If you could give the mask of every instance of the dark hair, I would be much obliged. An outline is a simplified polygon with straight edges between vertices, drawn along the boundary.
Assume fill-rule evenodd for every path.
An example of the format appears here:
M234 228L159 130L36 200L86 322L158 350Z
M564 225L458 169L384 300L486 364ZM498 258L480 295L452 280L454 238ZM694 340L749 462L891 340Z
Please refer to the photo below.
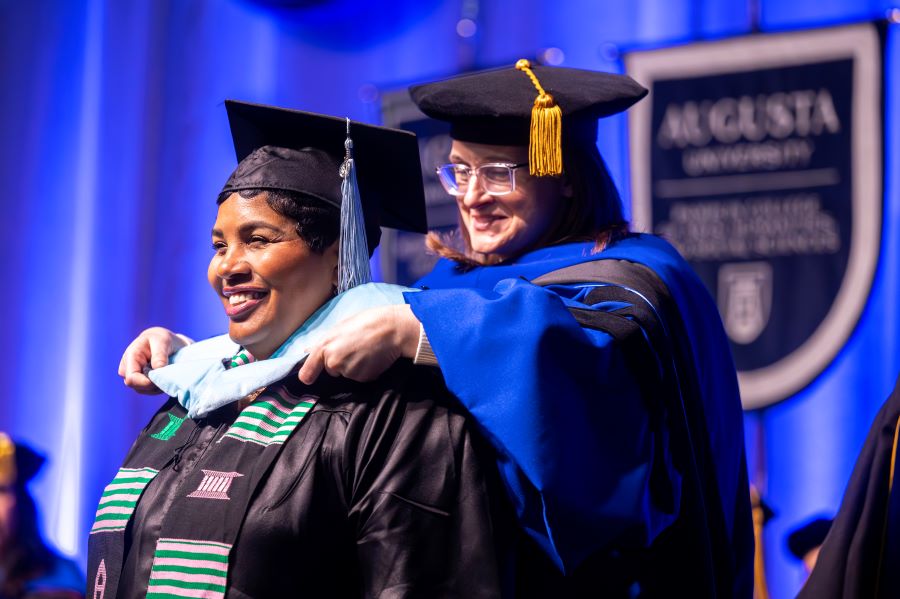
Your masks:
M43 539L39 531L37 509L29 491L23 485L12 485L6 492L14 493L16 498L15 513L13 520L13 532L0 554L0 570L5 571L6 576L0 583L0 597L17 597L23 592L27 582L41 576L51 568L56 556Z
M563 176L572 189L572 196L569 209L557 215L555 223L538 241L535 245L524 250L529 251L542 247L580 241L593 241L595 245L594 252L601 251L610 243L625 236L628 232L628 224L623 217L622 200L594 141L580 141L563 146ZM426 242L428 248L443 257L453 260L464 268L501 262L500 258L477 253L472 250L465 227L459 227L458 232L447 234L429 233Z
M264 194L269 207L276 212L296 222L296 231L313 252L321 254L338 239L340 226L340 213L338 209L317 198L290 191L262 189L246 189L238 192L241 197L249 199ZM217 199L218 206L231 195L223 193Z

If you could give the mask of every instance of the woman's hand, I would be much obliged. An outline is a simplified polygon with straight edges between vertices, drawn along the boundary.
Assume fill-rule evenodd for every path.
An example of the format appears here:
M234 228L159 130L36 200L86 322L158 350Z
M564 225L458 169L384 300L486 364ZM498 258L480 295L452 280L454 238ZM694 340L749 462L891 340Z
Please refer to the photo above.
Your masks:
M297 375L304 384L312 384L323 370L333 376L341 376L361 382L374 380L385 371L400 357L414 357L418 343L420 324L408 305L395 305L368 309L337 324L318 345L310 349L310 354Z
M124 383L131 388L139 393L146 394L157 394L162 391L144 374L145 368L153 369L162 367L167 365L171 354L191 343L188 338L161 327L152 327L143 331L126 349L121 359L118 371L119 375L124 378Z

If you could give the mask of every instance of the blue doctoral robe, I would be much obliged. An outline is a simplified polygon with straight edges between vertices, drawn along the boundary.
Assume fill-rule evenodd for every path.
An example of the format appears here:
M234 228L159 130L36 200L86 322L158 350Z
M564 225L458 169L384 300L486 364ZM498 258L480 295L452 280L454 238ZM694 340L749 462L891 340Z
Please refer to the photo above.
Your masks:
M651 427L647 404L618 344L607 333L580 327L567 308L611 311L621 307L620 302L584 303L594 284L539 287L528 281L558 269L592 260L624 260L646 266L660 278L671 294L688 335L671 341L693 355L695 390L683 400L702 411L713 466L702 477L713 477L722 506L707 506L709 513L722 515L706 524L725 528L727 546L714 549L733 554L734 596L743 596L751 589L753 544L746 474L741 406L734 365L716 306L691 268L669 244L656 236L634 234L593 255L593 243L573 243L539 249L508 263L461 271L450 261L440 260L432 272L415 285L425 291L406 294L406 300L423 325L449 387L472 414L497 451L501 475L521 524L562 572L570 573L596 552L649 545L679 518L678 509L663 506L651 492L651 471L663 466L677 495L681 488L681 473L670 462L654 464L654 444L661 441Z

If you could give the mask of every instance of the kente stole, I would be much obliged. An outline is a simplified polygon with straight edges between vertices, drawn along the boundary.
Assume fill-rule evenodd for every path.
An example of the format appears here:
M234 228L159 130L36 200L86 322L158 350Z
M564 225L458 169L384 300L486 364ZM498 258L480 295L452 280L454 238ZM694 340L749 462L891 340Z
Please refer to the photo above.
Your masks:
M315 397L291 395L282 383L275 383L264 390L242 411L224 434L220 434L199 459L193 471L181 484L170 507L164 517L152 564L147 596L154 599L184 597L220 598L225 596L228 582L229 555L241 529L251 498L272 464L276 461L285 443L315 403ZM203 420L192 420L177 401L170 399L141 434L116 476L103 492L89 539L88 590L92 599L112 599L117 596L125 549L125 532L142 494L160 471L173 465L182 450L193 443L203 425ZM247 363L247 353L238 353L227 366L232 367Z

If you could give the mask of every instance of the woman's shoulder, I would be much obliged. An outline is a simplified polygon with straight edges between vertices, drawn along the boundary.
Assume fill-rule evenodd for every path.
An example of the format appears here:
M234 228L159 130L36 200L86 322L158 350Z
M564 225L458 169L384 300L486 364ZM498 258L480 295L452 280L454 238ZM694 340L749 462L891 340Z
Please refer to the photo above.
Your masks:
M362 384L345 379L321 376L314 385L305 387L306 392L314 394L316 403L309 416L318 421L313 428L321 433L322 459L337 460L351 477L360 479L371 476L390 486L399 480L411 487L425 486L415 493L417 499L429 504L434 498L429 495L431 486L424 482L431 478L430 470L445 472L455 469L464 447L470 447L474 429L461 406L447 390L438 370L414 365L408 361L400 361L375 380Z
M625 259L631 258L656 259L682 259L677 249L664 238L654 234L646 233L630 233L608 245L598 256L614 258L621 257Z
M295 395L305 395L314 397L319 411L340 412L365 417L378 410L391 410L397 404L408 404L444 406L452 411L459 411L457 403L447 389L440 371L434 368L414 365L409 360L401 359L373 381L359 382L341 377L333 377L323 373L313 385L304 385L292 375L283 381L288 391Z

